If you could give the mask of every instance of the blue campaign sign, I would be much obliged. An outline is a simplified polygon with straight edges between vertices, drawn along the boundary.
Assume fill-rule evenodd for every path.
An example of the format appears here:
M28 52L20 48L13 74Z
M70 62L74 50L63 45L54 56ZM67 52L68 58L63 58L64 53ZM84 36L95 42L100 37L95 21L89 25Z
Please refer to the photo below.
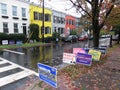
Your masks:
M76 63L84 64L85 65L91 66L92 62L92 55L88 54L81 53L77 53L76 58Z
M97 50L101 52L102 54L106 54L107 51L107 47L99 47L94 49Z
M57 88L57 69L53 67L39 63L38 64L38 71L40 80L41 80L56 88Z

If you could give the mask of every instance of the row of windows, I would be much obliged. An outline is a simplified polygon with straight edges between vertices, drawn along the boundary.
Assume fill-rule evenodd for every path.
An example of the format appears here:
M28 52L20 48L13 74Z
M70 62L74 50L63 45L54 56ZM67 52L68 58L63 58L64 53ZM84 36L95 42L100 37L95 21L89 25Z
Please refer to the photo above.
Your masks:
M44 34L51 34L51 28L49 27L44 27ZM41 28L41 35L42 33L42 26Z
M7 22L3 22L3 32L6 33L10 33L7 31L9 31L8 27L8 23ZM13 23L14 31L14 33L18 33L18 23Z
M53 21L54 23L58 23L65 24L65 18L57 17L58 16L53 16Z
M70 19L65 22L69 25L75 25L75 21L74 20L70 20Z
M1 3L1 14L6 15L7 15L7 4ZM18 16L18 11L17 13L18 9L17 6L12 6L12 15L14 16ZM26 17L26 8L21 8L22 17Z
M34 20L42 20L43 18L42 19L43 15L43 14L38 12L34 12ZM51 15L49 14L45 14L44 20L47 21L51 21Z
M8 23L7 22L3 22L3 32L6 33L10 33L7 31L9 31L8 27ZM44 34L51 34L51 28L49 27L45 27ZM18 33L18 23L13 23L14 31L14 33ZM41 31L42 31L42 27L41 26ZM41 33L42 33L42 32L41 32Z
M57 33L63 34L64 30L64 28L60 27L56 28L58 27L54 27L54 32L59 32Z

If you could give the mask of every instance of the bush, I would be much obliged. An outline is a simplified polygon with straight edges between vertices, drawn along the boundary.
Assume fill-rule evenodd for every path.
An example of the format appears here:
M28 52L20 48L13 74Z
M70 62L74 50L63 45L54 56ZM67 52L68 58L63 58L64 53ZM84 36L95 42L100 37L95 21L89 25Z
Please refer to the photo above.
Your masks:
M39 25L35 24L30 24L30 35L31 35L30 39L34 40L39 41Z
M23 34L9 34L8 38L9 36L9 40L14 40L15 41L20 40L24 42L25 42L26 38L27 37Z
M77 31L75 30L70 30L70 35L77 35Z
M8 34L2 33L0 33L0 40L4 40L8 39Z
M55 42L57 37L59 39L60 38L60 34L57 32L53 32L52 38L53 42L54 40Z
M47 37L44 39L46 43L50 43L52 39L52 37Z

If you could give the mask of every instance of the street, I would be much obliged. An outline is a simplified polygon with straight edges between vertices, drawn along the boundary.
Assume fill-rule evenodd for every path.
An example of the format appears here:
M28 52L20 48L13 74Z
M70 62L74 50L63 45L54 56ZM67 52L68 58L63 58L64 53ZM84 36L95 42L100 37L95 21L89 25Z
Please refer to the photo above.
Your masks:
M27 48L21 48L10 50L5 49L1 51L0 52L0 68L1 66L0 73L0 81L5 83L1 83L0 85L2 90L8 90L5 88L11 87L9 86L13 85L15 86L11 88L14 90L17 88L14 82L17 81L18 81L18 83L22 82L18 80L23 80L23 82L25 82L24 79L28 78L31 75L37 76L37 64L38 62L46 64L52 66L64 65L62 61L63 56L63 52L67 52L72 53L72 49L75 48L82 48L90 46L91 48L92 42L93 41L87 42L89 41L79 41L76 43L63 43L52 45L47 46L43 46ZM60 66L59 68L61 68ZM12 83L14 84L11 84Z

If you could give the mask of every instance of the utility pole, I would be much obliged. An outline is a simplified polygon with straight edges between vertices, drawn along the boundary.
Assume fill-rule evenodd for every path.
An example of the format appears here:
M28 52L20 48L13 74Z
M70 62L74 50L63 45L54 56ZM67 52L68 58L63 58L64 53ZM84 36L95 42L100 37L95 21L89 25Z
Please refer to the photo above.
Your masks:
M44 15L45 17L44 12L44 0L42 0L43 4L42 2L42 42L44 42L44 28L45 30L44 25L44 19L45 19Z

